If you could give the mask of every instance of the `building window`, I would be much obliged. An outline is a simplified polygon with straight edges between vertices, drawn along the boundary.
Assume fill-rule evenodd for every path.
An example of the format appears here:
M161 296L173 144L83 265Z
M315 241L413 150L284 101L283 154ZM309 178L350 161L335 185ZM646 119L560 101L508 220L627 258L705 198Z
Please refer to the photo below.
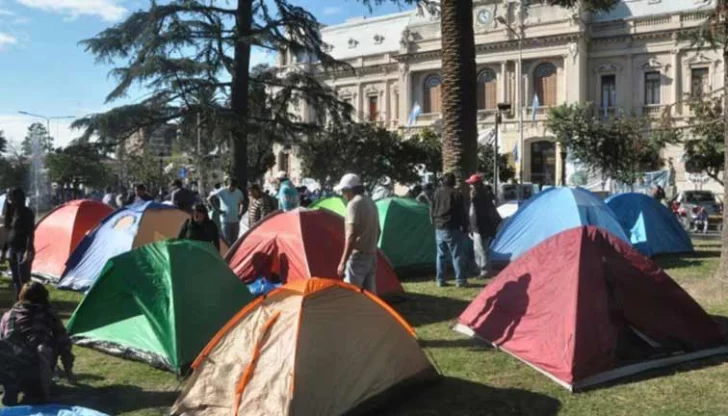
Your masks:
M557 73L556 66L551 63L542 63L535 68L534 75L534 87L535 93L538 97L540 106L555 106L557 102Z
M480 72L478 76L478 83L477 100L478 110L492 110L496 108L497 94L497 85L496 74L492 69L488 68Z
M613 73L612 75L601 75L601 106L604 108L610 108L616 106L616 77Z
M425 78L424 89L424 104L423 113L441 113L441 84L442 82L440 76L436 75L432 75Z
M280 151L278 155L278 170L284 172L288 175L290 176L290 156L289 152L284 150L285 151Z
M644 103L646 105L657 105L661 104L660 90L661 88L661 73L654 71L652 72L646 72L644 75L645 92Z
M704 96L708 91L709 85L708 80L709 72L708 68L693 68L691 71L691 96L693 99L702 100Z
M377 120L378 116L378 97L376 96L369 96L368 99L368 117L369 121L373 122Z

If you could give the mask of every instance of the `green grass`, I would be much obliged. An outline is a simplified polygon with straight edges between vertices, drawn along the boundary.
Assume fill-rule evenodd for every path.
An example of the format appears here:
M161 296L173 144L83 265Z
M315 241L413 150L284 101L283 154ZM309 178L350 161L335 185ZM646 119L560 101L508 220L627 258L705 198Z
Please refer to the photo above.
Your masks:
M424 347L446 377L443 382L391 405L385 413L389 415L528 415L539 416L562 415L638 415L651 416L728 415L728 361L723 357L690 363L664 370L648 372L612 385L572 395L539 373L504 353L495 351L476 341L464 338L450 329L453 322L482 287L459 289L452 287L438 289L430 280L404 283L411 300L395 306L415 327ZM76 388L61 383L58 389L59 402L80 404L113 414L138 415L161 415L175 399L181 384L175 376L135 362L125 361L82 348L75 348L80 385ZM719 241L696 241L698 252L693 255L662 257L657 261L712 314L728 316L728 289L713 277L720 250ZM77 294L54 291L52 295L57 309L67 319L80 298ZM10 306L10 288L7 280L0 280L0 308Z

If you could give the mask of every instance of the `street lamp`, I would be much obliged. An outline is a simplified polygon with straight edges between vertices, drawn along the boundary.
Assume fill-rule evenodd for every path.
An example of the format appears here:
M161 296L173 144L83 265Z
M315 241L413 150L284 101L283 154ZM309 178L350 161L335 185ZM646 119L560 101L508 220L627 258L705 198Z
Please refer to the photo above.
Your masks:
M50 121L53 120L70 119L74 119L74 116L46 116L20 110L18 113L26 116L38 118L42 119L46 121L46 132L49 138L50 136ZM38 214L39 208L40 191L39 176L39 172L40 168L37 164L36 159L32 162L36 164L35 169L33 169L33 182L35 189L35 202L34 200L36 216ZM34 155L34 158L38 157L38 155Z
M513 29L509 22L502 16L497 16L496 21L506 27L508 31L518 39L518 54L519 52L518 62L517 81L516 102L519 113L519 148L520 152L519 157L519 175L520 183L523 183L525 146L524 131L524 116L523 95L522 91L523 87L523 41L524 37L523 30L523 6L521 5L519 11L520 19L520 33ZM519 184L518 191L518 199L521 200L521 187Z
M498 198L499 188L498 190L499 179L498 160L499 154L498 142L499 138L499 128L502 121L502 113L510 111L511 107L511 103L498 103L497 106L498 111L496 112L495 119L494 151L494 174L493 178L494 196L497 203Z

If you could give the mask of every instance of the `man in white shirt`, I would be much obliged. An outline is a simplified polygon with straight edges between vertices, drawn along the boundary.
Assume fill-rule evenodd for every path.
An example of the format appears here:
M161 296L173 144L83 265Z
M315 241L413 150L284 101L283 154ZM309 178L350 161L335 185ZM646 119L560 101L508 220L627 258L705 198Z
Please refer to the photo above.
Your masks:
M216 190L208 197L208 201L212 203L212 198L216 196L220 204L222 234L227 243L231 245L237 240L240 227L240 219L243 213L244 201L244 196L242 192L238 187L237 180L229 178L227 187Z

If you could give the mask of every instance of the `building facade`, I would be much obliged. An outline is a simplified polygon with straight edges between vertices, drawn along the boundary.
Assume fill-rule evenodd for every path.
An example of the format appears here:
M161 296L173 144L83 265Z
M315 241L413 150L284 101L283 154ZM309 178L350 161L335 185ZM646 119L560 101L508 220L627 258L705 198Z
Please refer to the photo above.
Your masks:
M594 15L547 5L543 0L475 0L473 10L476 47L479 134L484 138L493 133L498 103L509 103L512 109L502 116L499 145L501 153L510 155L518 176L525 182L560 184L562 153L545 126L547 108L565 103L590 102L602 113L644 115L658 118L667 107L679 125L687 123L691 113L685 102L689 97L700 98L722 89L725 70L720 51L698 50L679 34L700 25L715 7L715 0L623 0L611 12ZM322 29L322 37L331 56L350 64L354 70L335 74L322 73L321 77L353 106L359 119L400 131L405 137L424 128L438 128L440 119L441 43L440 23L437 14L415 10L381 17L356 19ZM664 159L673 161L677 188L690 190L703 180L685 172L681 146L665 149ZM294 181L302 179L295 148L276 147L277 163L271 172L286 171ZM296 66L315 67L286 53L281 53L276 64L283 70ZM316 109L302 105L297 110L305 120L316 120Z

